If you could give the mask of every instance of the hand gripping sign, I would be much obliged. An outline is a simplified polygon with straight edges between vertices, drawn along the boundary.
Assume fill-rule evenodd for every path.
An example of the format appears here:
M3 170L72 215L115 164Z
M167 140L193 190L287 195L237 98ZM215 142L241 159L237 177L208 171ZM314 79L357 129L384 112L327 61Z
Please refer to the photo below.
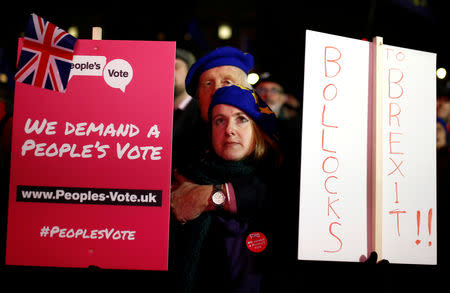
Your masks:
M84 268L93 265L103 268L167 270L168 252L170 167L172 128L175 42L79 40L75 48L71 74L65 93L54 92L20 83L16 84L14 111L7 238L6 264L34 266L79 267Z

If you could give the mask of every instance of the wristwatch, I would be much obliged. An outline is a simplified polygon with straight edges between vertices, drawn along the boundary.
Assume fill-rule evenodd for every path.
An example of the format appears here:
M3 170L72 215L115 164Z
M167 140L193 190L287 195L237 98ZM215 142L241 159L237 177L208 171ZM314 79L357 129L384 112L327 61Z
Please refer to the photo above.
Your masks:
M220 184L213 186L213 190L211 196L211 201L213 205L216 209L220 209L224 207L225 206L226 196L222 188L222 185Z

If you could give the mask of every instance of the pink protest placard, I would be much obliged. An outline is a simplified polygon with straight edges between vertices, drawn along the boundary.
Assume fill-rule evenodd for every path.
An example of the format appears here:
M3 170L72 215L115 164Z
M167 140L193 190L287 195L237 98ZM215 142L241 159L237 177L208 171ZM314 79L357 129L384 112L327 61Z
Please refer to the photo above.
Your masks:
M6 263L10 265L22 265L68 267L86 267L93 265L101 268L167 270L168 260L168 245L171 155L175 42L77 40L71 73L66 93L60 93L19 83L16 84L14 111L8 222Z

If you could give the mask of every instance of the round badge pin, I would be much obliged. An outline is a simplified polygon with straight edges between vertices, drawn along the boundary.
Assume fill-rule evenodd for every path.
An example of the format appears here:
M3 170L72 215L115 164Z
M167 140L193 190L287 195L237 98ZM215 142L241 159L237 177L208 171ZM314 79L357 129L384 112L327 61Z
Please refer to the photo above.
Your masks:
M265 250L267 246L267 239L265 235L263 233L259 232L255 232L251 233L247 236L246 241L247 248L251 251L255 253L259 253Z

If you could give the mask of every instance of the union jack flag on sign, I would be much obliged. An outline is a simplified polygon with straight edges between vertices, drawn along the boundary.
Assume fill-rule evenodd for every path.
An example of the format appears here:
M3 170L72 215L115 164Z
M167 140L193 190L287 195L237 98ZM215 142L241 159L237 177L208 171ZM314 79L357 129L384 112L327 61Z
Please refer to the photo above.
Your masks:
M77 39L63 30L53 24L32 13L28 23L23 44L18 63L17 72L15 76L16 81L60 92L65 92L70 73L75 43Z

